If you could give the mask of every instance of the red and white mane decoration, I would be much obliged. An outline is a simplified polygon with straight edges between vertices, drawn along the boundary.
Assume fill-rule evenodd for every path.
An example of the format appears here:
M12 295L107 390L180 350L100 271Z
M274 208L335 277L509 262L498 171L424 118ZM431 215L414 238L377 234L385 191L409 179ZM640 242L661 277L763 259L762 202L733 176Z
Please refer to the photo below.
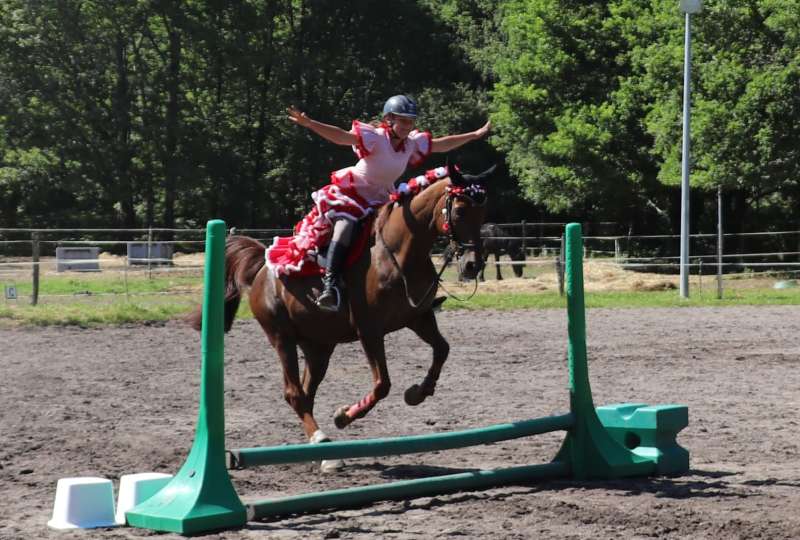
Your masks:
M406 182L400 184L394 193L390 196L390 200L396 203L403 198L408 196L412 197L430 185L438 180L448 176L448 168L444 166L433 169L427 171L423 174L410 179Z

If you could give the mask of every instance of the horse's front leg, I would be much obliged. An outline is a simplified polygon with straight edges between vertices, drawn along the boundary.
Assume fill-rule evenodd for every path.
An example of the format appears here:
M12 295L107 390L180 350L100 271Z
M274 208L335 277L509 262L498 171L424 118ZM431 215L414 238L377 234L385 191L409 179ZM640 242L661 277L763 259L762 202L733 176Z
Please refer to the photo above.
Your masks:
M386 360L383 334L362 335L361 340L373 377L373 389L358 402L352 405L340 407L336 412L334 418L335 425L340 429L345 427L355 420L363 417L376 405L378 401L386 397L389 393L391 386Z
M313 415L313 401L309 399L300 380L296 339L292 336L279 333L268 333L269 340L278 354L282 366L284 378L284 398L302 421L305 434L309 440L320 429Z
M315 397L319 386L325 376L335 345L314 343L307 341L300 341L299 345L304 354L306 367L302 379L302 389L308 401L309 414L313 415ZM344 461L337 459L321 460L319 465L322 472L334 472L344 467ZM332 441L321 429L317 429L309 438L309 443L316 444Z
M300 341L299 345L305 356L305 369L302 378L302 390L306 397L309 414L313 416L313 412L315 397L319 386L326 374L331 356L335 347L334 345L313 343L308 341ZM312 442L319 442L313 439L318 439L322 440L327 438L321 430L318 430L311 435Z
M501 255L499 251L495 251L494 255L496 270L496 278L497 280L501 280L503 279L501 274L500 263L500 257Z
M440 333L433 310L424 313L407 326L433 348L433 360L426 376L421 384L414 384L405 391L404 398L408 405L415 406L421 403L429 396L433 395L443 366L449 354L449 344Z

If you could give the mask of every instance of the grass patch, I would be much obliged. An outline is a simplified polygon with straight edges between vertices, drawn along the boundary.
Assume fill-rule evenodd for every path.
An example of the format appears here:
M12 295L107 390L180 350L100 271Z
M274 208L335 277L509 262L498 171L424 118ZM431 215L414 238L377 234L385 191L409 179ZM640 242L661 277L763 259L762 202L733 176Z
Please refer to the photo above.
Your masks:
M585 294L585 303L587 308L653 308L676 307L708 307L754 305L800 305L800 288L778 290L770 288L764 289L742 289L725 291L723 299L716 299L716 292L708 291L690 292L690 298L682 300L676 290L658 291L599 291ZM448 299L444 304L444 309L464 309L471 310L494 309L501 310L566 308L566 297L559 296L557 292L522 292L478 293L467 302Z
M193 289L202 287L202 278L195 275L179 275L155 276L151 278L141 274L129 274L127 280L123 273L103 274L72 276L47 276L40 279L39 295L118 294L116 295L166 292L177 289ZM18 294L28 296L32 294L32 285L28 280L17 285Z
M186 304L171 303L156 305L147 305L135 302L98 305L79 304L61 305L54 304L35 306L0 306L0 324L12 325L25 324L41 326L61 325L84 326L135 324L161 322L181 317L190 311L190 307Z
M0 304L0 325L67 325L86 326L136 324L160 322L183 317L201 301L198 277L171 277L129 279L129 292L140 295L125 297L123 292L114 294L119 286L118 278L94 279L85 280L89 294L75 295L75 283L82 283L74 278L48 279L48 293L54 295L64 294L68 301L46 302L36 306L27 305L24 298ZM680 299L676 290L656 291L593 291L585 295L586 308L648 308L709 307L755 305L800 305L800 288L788 289L767 288L726 289L723 300L717 300L715 290L694 290L688 300ZM442 307L447 310L482 310L565 309L567 300L554 291L534 292L505 291L501 292L479 292L464 303L450 297ZM253 316L245 297L237 315L242 319L249 319ZM467 298L470 293L459 293L459 297ZM181 289L189 292L173 294Z

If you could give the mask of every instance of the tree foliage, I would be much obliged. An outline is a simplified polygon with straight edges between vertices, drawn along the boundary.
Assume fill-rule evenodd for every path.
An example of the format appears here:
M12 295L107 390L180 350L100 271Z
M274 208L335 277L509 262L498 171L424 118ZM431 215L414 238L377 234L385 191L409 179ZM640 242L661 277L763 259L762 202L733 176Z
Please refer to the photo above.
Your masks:
M492 92L492 105L499 133L496 140L528 196L554 211L572 211L597 217L650 220L665 209L675 217L674 191L680 183L683 49L684 26L677 2L670 0L614 0L607 3L565 0L516 0L503 3L500 43L493 64L497 81ZM749 204L769 204L774 193L795 197L798 168L798 32L800 12L793 0L751 0L735 3L707 0L703 13L693 16L693 189L708 193L721 185L729 194L746 198Z
M369 1L333 2L241 0L236 2L157 0L31 2L27 0L9 0L0 5L0 195L3 201L2 224L46 226L85 224L194 226L215 215L241 226L291 225L308 206L310 191L326 182L330 171L353 163L352 151L333 146L286 121L285 107L295 104L322 121L346 127L353 118L374 119L388 95L404 92L421 98L425 112L420 126L456 130L475 129L486 116L485 93L477 89L475 71L452 43L453 33L426 6L404 1L389 6ZM485 143L471 148L471 153L493 153Z
M325 183L330 171L352 163L354 155L286 122L285 107L295 105L324 122L347 127L352 119L374 120L387 96L403 92L417 97L424 110L419 125L439 135L477 128L491 111L495 129L490 142L473 143L450 156L472 170L499 162L502 173L493 185L491 218L498 221L550 216L618 222L655 230L676 229L679 213L683 47L683 20L676 0L418 0L405 2L278 0L117 0L3 0L0 13L0 226L197 226L213 215L240 227L290 226L309 206L309 192ZM800 195L797 179L800 138L800 15L796 0L706 0L704 11L693 17L693 223L709 223L715 187L724 187L727 217L736 226L755 210L776 226L793 217Z

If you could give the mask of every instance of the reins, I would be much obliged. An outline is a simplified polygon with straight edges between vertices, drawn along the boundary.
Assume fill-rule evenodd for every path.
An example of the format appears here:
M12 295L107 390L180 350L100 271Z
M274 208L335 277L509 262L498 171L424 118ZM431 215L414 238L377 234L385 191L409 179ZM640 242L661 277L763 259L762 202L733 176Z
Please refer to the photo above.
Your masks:
M419 301L415 302L411 297L410 291L405 274L402 269L394 254L384 240L382 233L382 228L379 228L377 232L384 249L388 254L393 264L400 274L402 280L404 285L405 293L408 302L411 307L415 309L422 305L437 285L442 283L441 277L443 273L452 260L453 256L446 252L443 264L436 277Z
M415 302L411 296L410 290L405 273L383 237L382 231L383 227L388 220L388 216L377 229L377 236L391 260L394 266L399 272L404 286L406 298L410 306L415 309L421 306L435 289L437 285L441 285L447 296L461 302L469 301L476 294L478 285L478 276L475 277L475 286L473 292L465 299L461 299L446 289L443 285L443 280L440 278L455 256L459 256L463 251L463 245L455 238L451 221L451 211L453 199L457 196L452 194L448 191L445 202L445 212L447 220L445 229L448 231L450 249L445 249L443 263L435 278L421 298ZM388 211L393 211L394 205Z

